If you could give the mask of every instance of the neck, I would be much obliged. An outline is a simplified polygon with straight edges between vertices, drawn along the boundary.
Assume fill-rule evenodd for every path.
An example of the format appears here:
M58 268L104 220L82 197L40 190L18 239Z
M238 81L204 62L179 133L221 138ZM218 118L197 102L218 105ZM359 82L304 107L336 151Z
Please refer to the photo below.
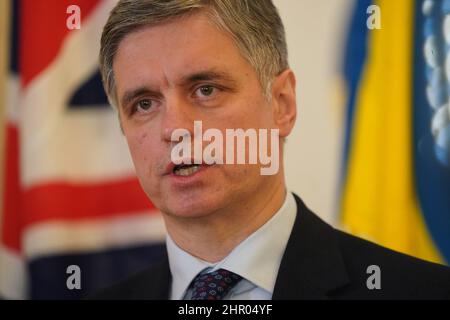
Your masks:
M240 203L209 215L198 219L180 220L165 216L167 230L173 240L180 248L194 256L208 262L214 263L222 260L238 245L268 221L281 207L285 199L286 193L286 189L284 183L284 178L277 184L273 184L269 190L258 192L263 196L252 199L245 199Z

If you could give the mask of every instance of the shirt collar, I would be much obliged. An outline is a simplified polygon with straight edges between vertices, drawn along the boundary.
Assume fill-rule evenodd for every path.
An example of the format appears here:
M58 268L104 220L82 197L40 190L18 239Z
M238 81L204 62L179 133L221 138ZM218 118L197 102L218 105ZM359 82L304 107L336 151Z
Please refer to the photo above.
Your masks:
M288 192L282 207L272 216L273 217L231 251L229 255L219 262L214 264L209 263L191 255L177 246L168 234L167 237L167 246L170 269L172 274L172 291L171 295L172 299L182 299L192 279L200 272L206 268L211 268L215 270L222 268L234 272L259 287L273 294L273 291L278 271L296 216L296 203L292 193Z
M195 276L204 269L213 266L205 261L191 255L176 245L169 235L167 233L166 239L169 265L172 276L171 298L177 300L182 299L186 290Z

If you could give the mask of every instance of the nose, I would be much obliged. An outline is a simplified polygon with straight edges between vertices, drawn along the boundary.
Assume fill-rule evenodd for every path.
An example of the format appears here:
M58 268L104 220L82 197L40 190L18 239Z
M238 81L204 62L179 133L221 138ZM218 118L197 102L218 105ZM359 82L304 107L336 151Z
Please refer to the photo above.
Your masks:
M172 136L173 132L177 129L184 129L188 131L192 137L193 133L193 127L195 118L194 111L190 103L184 99L177 97L172 97L167 99L166 100L166 106L163 112L163 117L161 125L161 131L162 140L171 143L172 141Z

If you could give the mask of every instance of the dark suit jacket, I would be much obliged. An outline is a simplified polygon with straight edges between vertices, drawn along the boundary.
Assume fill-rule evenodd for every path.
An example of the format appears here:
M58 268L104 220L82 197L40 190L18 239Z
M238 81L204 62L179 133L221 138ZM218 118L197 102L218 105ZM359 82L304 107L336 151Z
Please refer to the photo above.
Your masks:
M281 263L272 299L450 299L450 268L420 260L385 248L334 229L311 212L299 198L295 196L297 204L297 217ZM167 256L161 262L110 288L104 290L93 297L95 299L169 299L171 277ZM373 274L366 271L370 265L377 265L380 269L380 279L381 289L367 289L367 279Z

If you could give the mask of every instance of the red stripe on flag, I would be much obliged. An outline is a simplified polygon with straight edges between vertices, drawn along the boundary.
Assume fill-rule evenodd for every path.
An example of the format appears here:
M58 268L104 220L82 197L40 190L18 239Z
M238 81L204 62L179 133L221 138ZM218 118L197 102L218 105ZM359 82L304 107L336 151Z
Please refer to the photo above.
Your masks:
M126 180L92 184L81 184L77 185L65 183L54 183L38 186L24 192L23 201L23 219L22 223L24 228L33 224L52 220L65 221L78 221L87 219L104 218L119 216L131 215L145 211L156 212L153 205L141 188L137 178L131 178Z
M53 183L34 187L26 191L22 190L20 184L19 157L19 134L16 127L8 124L6 128L4 192L2 223L2 243L10 249L19 253L21 252L21 235L24 228L33 224L48 221L73 221L131 215L145 211L156 212L155 208L143 191L137 179L132 178L109 182L85 184Z
M2 243L11 250L21 253L21 226L20 203L21 195L19 161L19 134L17 128L8 123L6 126L5 139L5 160L4 181L3 202L2 227Z
M81 24L100 1L98 0L64 0L50 1L22 0L22 5L20 13L20 65L19 65L22 84L24 87L38 74L42 71L54 60L58 53L66 36L70 32L78 32L78 30L69 30L66 25L67 18L71 15L66 12L69 5L79 5L81 13Z

